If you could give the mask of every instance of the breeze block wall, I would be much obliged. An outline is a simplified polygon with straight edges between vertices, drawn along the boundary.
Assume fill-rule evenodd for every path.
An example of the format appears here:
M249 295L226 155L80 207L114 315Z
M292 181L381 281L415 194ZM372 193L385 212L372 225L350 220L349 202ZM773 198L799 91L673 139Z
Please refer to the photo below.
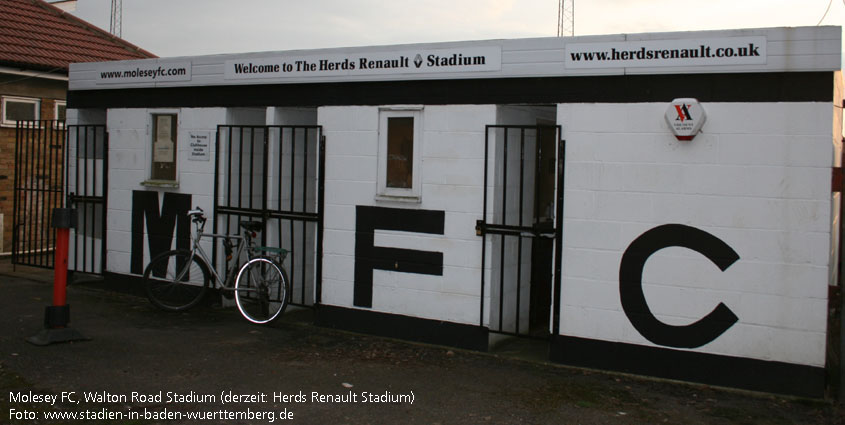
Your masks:
M470 325L477 329L480 321L481 238L476 235L475 226L483 211L485 125L496 121L496 106L425 106L420 115L422 121L421 160L421 197L419 202L405 202L376 199L377 187L379 106L320 107L317 117L326 138L325 225L322 292L323 312L327 305L351 310L355 313L385 313L389 315ZM409 250L425 251L424 256L433 256L443 269L425 271L403 270L406 266L403 259ZM371 283L356 277L356 260L360 271L368 261L383 262L388 257L397 259L390 262L398 271L377 267L373 270ZM406 326L401 337L414 339L412 334L427 326L423 324L415 328ZM367 331L367 325L358 325L356 330ZM367 248L370 240L375 249ZM374 252L377 259L367 257Z
M107 124L109 135L109 178L107 236L107 272L123 274L140 274L150 259L149 233L151 226L160 227L159 232L169 233L172 239L166 249L174 249L179 243L177 239L186 237L190 224L184 213L196 205L204 209L209 220L206 231L211 231L213 215L214 166L215 162L214 137L218 124L227 122L227 109L221 108L140 109L108 109ZM174 186L143 184L149 177L152 138L151 113L178 113L177 158L178 185ZM189 132L200 132L209 134L211 138L209 161L187 160L191 150L189 143ZM165 219L149 221L156 213Z
M669 102L632 104L559 104L557 121L563 125L566 147L560 335L553 342L552 357L561 362L769 391L819 395L824 379L828 288L831 263L831 167L835 158L831 134L834 107L829 103L701 103L708 116L701 132L691 141L676 141L663 117Z

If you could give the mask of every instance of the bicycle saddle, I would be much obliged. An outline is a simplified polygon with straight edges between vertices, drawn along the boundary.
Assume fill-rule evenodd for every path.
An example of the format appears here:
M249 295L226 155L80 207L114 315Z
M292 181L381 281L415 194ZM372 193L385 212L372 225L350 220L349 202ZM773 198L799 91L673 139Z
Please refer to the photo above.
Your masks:
M238 224L245 230L253 232L258 232L262 231L264 226L262 222L258 221L242 221Z

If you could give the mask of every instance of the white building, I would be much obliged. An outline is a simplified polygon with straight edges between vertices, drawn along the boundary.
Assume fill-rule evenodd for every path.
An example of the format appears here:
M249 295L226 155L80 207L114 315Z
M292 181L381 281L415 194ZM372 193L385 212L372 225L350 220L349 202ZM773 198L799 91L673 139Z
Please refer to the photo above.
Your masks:
M219 232L233 232L239 217L264 218L266 242L293 250L285 264L294 286L293 303L314 307L320 325L486 351L491 333L549 337L552 361L773 392L821 396L825 390L825 369L837 366L840 337L827 305L839 308L839 186L831 183L841 164L842 121L841 30L836 26L482 41L206 56L73 65L70 71L69 124L108 131L106 156L71 149L70 190L105 198L106 229L82 230L72 251L111 278L140 274L152 254L184 245L190 228L184 213L189 207L202 206Z

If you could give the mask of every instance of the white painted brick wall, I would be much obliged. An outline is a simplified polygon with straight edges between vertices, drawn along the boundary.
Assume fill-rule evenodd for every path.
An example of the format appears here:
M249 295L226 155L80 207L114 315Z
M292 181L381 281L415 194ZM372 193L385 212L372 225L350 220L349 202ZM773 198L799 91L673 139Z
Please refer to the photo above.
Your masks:
M579 337L654 346L634 329L622 309L619 297L619 265L623 253L633 240L646 231L662 224L679 223L702 229L725 241L741 258L723 273L705 257L684 248L666 248L649 258L643 274L644 292L651 311L666 324L685 325L698 320L722 302L739 317L739 321L714 341L694 351L818 366L824 366L831 217L830 168L834 161L831 139L833 106L825 103L704 103L708 117L701 133L691 142L678 142L672 135L664 118L666 103L641 104L571 104L558 106L558 119L567 142L565 183L561 334Z
M444 259L443 276L422 275L374 270L373 311L473 324L478 324L481 263L481 239L475 235L475 221L481 217L483 198L484 126L495 122L495 106L462 106L425 106L422 112L422 194L420 203L405 203L376 200L377 185L379 108L366 106L319 107L318 119L326 137L326 175L323 303L353 308L353 282L355 237L355 207L359 205L445 211L444 235L417 234L408 232L376 231L375 245L380 246L443 252Z

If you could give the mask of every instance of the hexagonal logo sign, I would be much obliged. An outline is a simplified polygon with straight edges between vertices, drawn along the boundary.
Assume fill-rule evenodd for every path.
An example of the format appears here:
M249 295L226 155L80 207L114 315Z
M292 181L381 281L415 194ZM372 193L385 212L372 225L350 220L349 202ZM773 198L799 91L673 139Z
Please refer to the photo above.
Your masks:
M698 133L706 120L706 115L704 110L696 98L680 98L672 101L666 110L665 117L667 122L678 140L692 140Z

